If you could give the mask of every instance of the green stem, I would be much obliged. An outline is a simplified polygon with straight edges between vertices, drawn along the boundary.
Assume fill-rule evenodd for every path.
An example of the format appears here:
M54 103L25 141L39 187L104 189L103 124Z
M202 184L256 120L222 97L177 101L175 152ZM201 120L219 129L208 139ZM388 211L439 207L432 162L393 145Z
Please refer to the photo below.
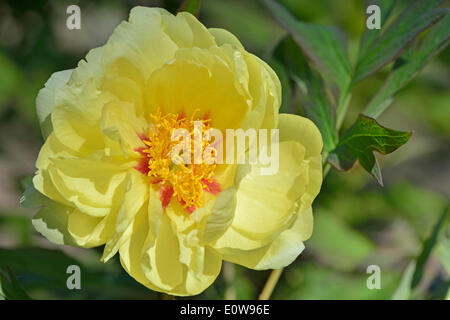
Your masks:
M351 98L351 94L349 94L348 89L343 92L343 94L339 99L339 100L336 112L337 114L336 126L336 130L340 131L339 130L341 127L349 106Z
M283 270L283 268L281 269L276 269L272 271L260 295L258 299L259 300L268 300L270 297L280 277Z
M226 300L235 300L236 298L236 291L234 286L235 276L235 271L234 266L232 263L228 262L224 262L223 267L223 276L226 284L225 295L224 293L225 299Z

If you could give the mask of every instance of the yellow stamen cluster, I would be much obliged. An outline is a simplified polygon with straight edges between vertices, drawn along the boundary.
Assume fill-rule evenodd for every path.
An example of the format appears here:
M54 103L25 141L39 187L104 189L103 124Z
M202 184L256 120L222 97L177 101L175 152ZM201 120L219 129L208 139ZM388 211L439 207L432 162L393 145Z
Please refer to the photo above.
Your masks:
M212 180L216 164L206 164L203 159L203 153L209 142L202 138L210 127L210 118L194 119L196 112L192 115L190 119L182 114L167 113L163 115L159 109L155 114L150 116L153 120L153 125L149 131L148 137L143 140L147 148L142 151L148 155L148 175L154 178L154 181L159 182L163 185L172 186L174 191L173 195L177 197L178 201L186 208L197 208L203 205L203 190L206 186L205 181L212 182ZM185 129L190 134L190 145L185 147L190 151L191 159L190 163L179 162L174 163L171 158L171 153L174 147L182 143L178 140L172 141L173 134L176 129ZM194 142L196 138L199 143L197 147L202 152L196 152L202 156L195 164L193 158L195 145ZM215 149L209 146L214 156ZM197 125L193 125L195 120Z

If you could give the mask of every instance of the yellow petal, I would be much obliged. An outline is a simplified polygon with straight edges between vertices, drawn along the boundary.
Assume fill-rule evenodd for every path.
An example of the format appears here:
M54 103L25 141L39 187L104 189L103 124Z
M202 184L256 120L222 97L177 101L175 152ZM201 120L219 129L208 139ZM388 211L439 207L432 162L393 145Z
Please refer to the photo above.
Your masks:
M309 238L312 232L313 222L312 210L310 208L298 213L295 220L289 228L281 232L275 240L264 247L257 249L248 251L236 250L230 251L228 254L224 255L224 259L244 266L256 270L277 269L285 267L294 261L303 250L304 246L303 241Z
M212 47L215 43L213 37L205 26L196 18L191 14L187 12L181 12L176 16L183 18L187 23L192 31L193 37L192 47L207 48Z
M297 210L296 203L305 190L308 180L308 163L303 161L305 152L303 146L293 141L287 141L279 144L279 169L277 173L272 175L261 175L260 171L262 166L259 164L251 165L248 172L241 180L237 190L237 204L231 228L214 244L215 248L220 249L233 248L247 250L255 249L264 246L275 237L291 223Z
M133 223L135 222L135 218L140 210L146 212L148 204L149 184L148 178L132 169L128 172L127 187L118 213L114 231L107 241L103 252L102 261L106 262L118 251L120 246L129 238L133 229Z
M118 75L131 78L139 82L139 78L146 79L155 69L160 67L164 63L172 58L177 48L176 44L163 30L164 26L161 14L162 10L152 8L136 7L131 10L129 20L121 23L113 32L104 48L103 60L102 60L105 73L109 75Z
M60 204L46 197L35 189L33 185L31 185L26 190L21 200L21 204L27 208L41 206L41 208L32 219L32 223L35 229L50 241L56 244L76 245L76 243L68 231L67 225L69 214L75 209L70 207Z
M99 90L101 79L100 71L101 67L102 48L97 48L90 51L84 60L80 61L78 67L74 69L68 84L56 92L55 97L55 105L51 114L51 121L54 132L60 142L75 151L88 155L104 147L99 122L103 105L112 99L110 96L102 94Z
M101 161L88 160L82 159L61 158L52 160L52 166L48 168L50 176L55 188L62 196L67 201L84 213L96 217L100 217L105 216L115 209L119 207L126 187L126 173L119 166Z
M317 127L312 121L307 118L290 114L279 114L279 138L280 142L293 140L298 142L305 147L305 158L313 157L321 154L323 144L321 134Z
M167 216L162 215L161 227L157 238L154 245L146 250L142 257L141 263L145 276L149 282L165 291L172 291L177 287L182 285L185 275L185 271L179 259L180 250L179 249L178 239L172 230L171 222Z
M180 12L175 16L166 10L162 8L135 7L131 10L130 17L130 22L134 24L149 26L149 20L161 19L161 30L166 34L181 48L186 47L191 47L208 48L214 45L214 40L206 28L191 14L187 12Z
M163 113L176 113L183 111L189 118L197 109L199 118L207 113L212 120L211 126L217 129L222 130L238 127L244 116L248 107L244 97L237 91L234 85L234 76L226 64L207 51L198 49L189 51L178 51L179 59L165 65L152 73L147 85L146 94L150 109L155 110L159 107ZM198 63L198 55L202 56L203 64Z
M222 263L222 257L214 251L207 247L201 247L196 249L201 249L202 254L198 256L198 260L197 264L201 266L201 271L196 272L190 268L187 271L184 289L182 286L176 294L184 296L191 295L195 295L199 294L209 287L215 280L220 272Z
M73 157L78 154L64 145L56 138L55 133L51 133L40 150L36 164L38 170L36 174L33 178L33 184L36 189L47 197L55 201L65 205L70 206L70 203L64 199L55 187L52 181L49 173L47 169L51 163L51 159L59 157Z
M144 119L135 117L133 113L131 104L122 102L110 102L103 109L101 123L102 130L105 135L119 143L122 151L126 158L131 157L140 157L135 149L144 146L139 136L139 134L147 133L147 126Z
M231 224L234 215L236 204L236 191L234 187L228 189L223 191L218 195L212 208L211 213L208 218L206 223L203 237L203 241L206 243L212 242L219 238L228 228Z
M104 80L102 84L101 89L104 93L115 96L117 102L123 102L127 104L127 108L123 109L127 115L130 121L140 121L136 124L140 125L146 115L145 104L143 98L143 93L144 83L136 80L132 78L115 75L116 76L111 76Z
M39 170L43 170L47 169L52 159L60 157L75 157L79 155L78 153L67 147L58 140L54 133L51 133L48 137L41 149L39 153L38 158L36 162L36 166Z
M149 226L146 212L142 211L136 216L132 226L132 231L130 237L125 240L121 245L119 249L121 264L127 272L130 275L139 282L153 290L157 290L157 288L149 283L142 271L141 265L142 255L142 251L148 235Z
M248 88L251 98L251 105L252 107L242 124L242 128L260 128L262 129L277 128L278 120L278 112L281 102L281 84L271 68L263 61L257 57L249 53L245 53L244 55L249 74L249 83Z
M169 293L173 295L193 295L202 292L214 281L220 271L221 263L221 257L210 249L198 245L195 235L179 237L174 231L170 220L164 213L161 217L161 222L156 241L148 241L153 236L148 234L149 226L148 221L138 216L139 222L134 224L134 229L131 236L120 248L120 255L122 264L129 274L141 283L151 289Z
M285 237L290 240L291 232L279 237L294 223L296 230L300 230L304 235L301 239L309 237L312 226L312 219L300 220L297 216L309 212L312 202L320 190L322 179L321 153L322 143L319 131L311 121L301 117L290 115L280 115L279 171L273 175L260 175L260 165L240 165L237 175L242 178L237 185L237 205L233 221L230 227L212 246L229 259L239 259L239 263L256 268L269 268L273 265L281 265L293 258L303 245L293 243L292 250L280 249L291 240L284 241ZM291 252L288 254L280 254L280 260L275 252ZM253 252L249 256L245 261L246 252ZM277 245L271 248L269 243Z
M280 114L279 120L280 136L280 141L296 141L302 144L305 148L305 158L309 164L308 175L309 177L308 184L301 199L301 206L300 210L304 210L311 206L312 202L319 192L322 184L322 160L321 153L323 145L322 138L320 132L313 122L306 118L299 116L287 114Z
M69 214L67 223L69 232L78 246L89 248L99 246L105 244L112 234L113 233L117 212L112 213L107 216L99 218L85 214L76 209Z
M229 44L237 48L238 49L244 49L241 43L238 39L238 38L228 31L224 29L218 28L208 28L209 31L214 38L215 41L218 46L221 46L225 44Z
M46 137L50 134L52 130L51 126L51 122L48 118L56 104L55 97L58 91L66 85L69 80L72 73L74 69L65 70L53 73L49 79L45 84L45 87L40 90L37 96L36 101L36 108L37 114L43 133L44 137Z
M90 94L88 90L84 90L80 88L69 89L64 91L66 95L65 100L58 106L54 109L51 115L53 130L59 141L71 149L82 154L88 155L104 147L103 138L100 128L99 122L101 113L101 109L106 101L102 101L101 97L93 92ZM91 90L97 90L92 85ZM82 96L80 93L83 91Z

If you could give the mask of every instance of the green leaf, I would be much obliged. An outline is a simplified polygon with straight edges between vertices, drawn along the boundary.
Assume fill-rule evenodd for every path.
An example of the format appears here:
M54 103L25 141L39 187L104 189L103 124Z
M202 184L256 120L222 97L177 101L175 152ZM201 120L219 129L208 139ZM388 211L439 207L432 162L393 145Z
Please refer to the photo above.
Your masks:
M2 71L2 75L0 78L0 110L4 108L7 100L17 87L20 87L20 84L23 80L23 78L19 68L3 53L3 50L0 54L0 68Z
M18 248L11 250L0 248L0 268L5 267L7 264L19 274L32 274L38 276L40 279L27 279L34 282L34 283L39 282L39 284L49 287L58 287L64 290L67 277L66 270L69 265L80 265L77 261L60 251L40 248ZM24 287L26 287L27 282L24 280Z
M308 58L323 72L332 78L332 79L339 87L342 95L347 89L351 79L350 75L351 71L350 64L348 60L342 34L335 28L306 23L296 20L289 11L279 4L272 0L261 0L263 4L267 7L274 18L293 38L303 51Z
M322 135L324 143L324 150L328 152L335 148L338 138L335 122L335 110L334 106L330 100L331 93L327 91L326 85L318 72L310 67L300 48L290 36L283 38L274 51L274 55L278 60L282 62L292 78L303 90L304 99L303 104L306 114L318 127Z
M411 283L415 269L416 265L416 261L411 261L408 265L406 269L403 274L402 278L399 285L396 290L392 297L392 300L407 300L410 298L411 290Z
M415 288L419 284L421 279L427 262L432 250L437 242L440 231L442 227L445 223L449 209L450 208L446 207L433 229L432 233L428 239L424 243L422 251L417 260L417 263L411 284L411 289Z
M384 155L391 153L397 149L408 141L412 133L394 130L383 127L374 119L360 114L357 120L349 130L343 135L336 148L332 151L328 157L328 162L339 170L347 170L351 168L357 159L363 168L373 176L383 186L381 174L379 167L373 152L376 151Z
M448 275L450 275L450 228L448 228L439 242L437 249L441 262Z
M32 183L33 176L29 175L25 175L27 176L23 176L20 180L20 185L22 190L25 191Z
M380 9L380 19L381 29L371 29L365 28L364 34L362 38L361 45L359 53L359 56L364 56L375 40L385 24L391 13L395 5L396 0L368 0L366 3L366 9L370 5L377 5Z
M28 216L21 215L16 212L0 212L0 228L6 228L14 232L15 236L20 240L21 245L26 246L30 244L31 242L32 231L31 222Z
M100 254L94 250L74 251L77 257L76 259L61 251L34 247L7 249L0 248L0 269L7 264L21 278L21 286L35 299L49 298L70 299L146 299L154 297L154 292L143 286L130 277L120 266L119 259L112 259L106 264L100 262ZM82 290L67 290L67 280L69 276L66 269L71 265L78 265L81 270L81 280Z
M431 28L429 32L424 38L418 47L411 46L409 50L397 60L393 70L382 87L366 108L364 114L377 118L389 105L392 97L395 93L416 76L429 60L448 45L450 36L450 16L448 13L441 21Z
M333 268L347 271L352 270L366 259L374 249L374 245L370 240L360 233L352 228L342 220L337 218L334 214L323 208L317 208L316 212L316 216L314 224L314 233L308 243L313 251L325 261L334 267Z
M446 10L435 9L443 0L418 0L404 12L383 32L373 41L371 45L364 49L359 57L356 67L353 79L353 84L368 76L399 56L405 48L424 30L429 27L445 15Z
M302 267L298 269L291 267L286 269L284 277L290 280L278 286L274 293L274 299L303 300L369 300L388 299L392 293L391 285L394 281L395 277L392 272L382 274L382 290L369 290L366 283L369 275L365 273L353 272L336 272L335 268L331 267L327 268L318 263L314 264L306 260L301 261ZM295 272L299 273L296 285L292 284Z
M0 296L5 300L29 300L31 299L21 286L15 275L7 265L6 268L0 268Z
M185 0L180 7L178 11L186 11L198 17L199 15L201 4L201 0Z

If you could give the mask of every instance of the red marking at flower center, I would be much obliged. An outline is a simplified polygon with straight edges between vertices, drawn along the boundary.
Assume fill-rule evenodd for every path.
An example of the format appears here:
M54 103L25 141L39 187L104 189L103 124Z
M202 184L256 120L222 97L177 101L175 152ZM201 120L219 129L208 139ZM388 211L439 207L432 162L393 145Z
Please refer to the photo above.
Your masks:
M222 190L220 185L216 180L212 180L211 182L205 179L202 179L202 181L206 186L205 190L209 192L214 195L215 195L221 192Z
M160 197L162 204L163 209L166 209L172 198L174 191L173 187L169 186L162 186L159 192Z

